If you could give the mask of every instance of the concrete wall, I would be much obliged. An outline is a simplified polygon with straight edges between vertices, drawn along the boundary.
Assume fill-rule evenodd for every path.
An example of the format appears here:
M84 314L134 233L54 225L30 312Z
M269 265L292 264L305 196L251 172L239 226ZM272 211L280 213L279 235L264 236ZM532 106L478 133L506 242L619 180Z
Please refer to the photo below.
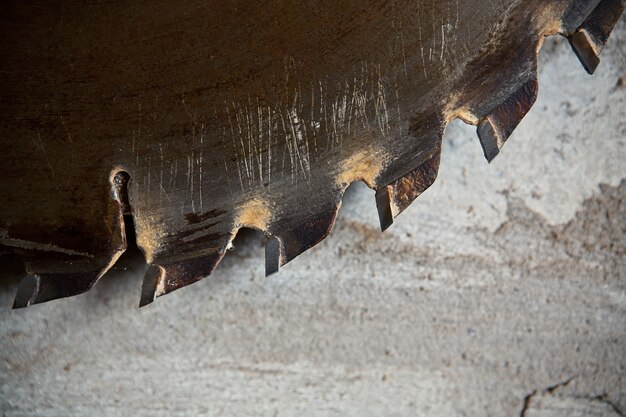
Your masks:
M626 30L622 21L612 36L596 76L587 76L564 40L547 42L540 56L540 98L491 166L484 159L473 129L456 122L447 129L439 180L385 234L379 234L373 192L360 184L350 188L332 236L270 278L263 277L262 237L254 234L243 236L212 277L161 299L143 310L137 308L144 265L129 255L90 293L17 311L9 310L18 282L5 278L0 286L0 406L5 416L115 416L238 415L299 416L623 416L626 409L626 150L625 62Z

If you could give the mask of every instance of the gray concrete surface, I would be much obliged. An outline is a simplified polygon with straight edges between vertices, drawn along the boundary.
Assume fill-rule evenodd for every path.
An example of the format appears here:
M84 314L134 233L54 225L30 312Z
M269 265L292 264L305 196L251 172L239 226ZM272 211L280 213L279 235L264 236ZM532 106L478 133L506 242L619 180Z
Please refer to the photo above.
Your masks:
M9 310L18 282L4 279L0 287L0 406L5 416L139 416L236 415L301 416L623 416L626 411L626 119L624 82L626 31L622 20L605 51L596 76L588 77L564 41L547 41L541 54L539 100L492 165L485 163L473 129L455 122L447 130L439 179L385 234L379 234L372 191L359 184L349 190L332 236L270 278L263 277L262 237L254 234L242 237L211 278L161 299L145 309L137 309L143 265L127 258L90 293L18 311Z

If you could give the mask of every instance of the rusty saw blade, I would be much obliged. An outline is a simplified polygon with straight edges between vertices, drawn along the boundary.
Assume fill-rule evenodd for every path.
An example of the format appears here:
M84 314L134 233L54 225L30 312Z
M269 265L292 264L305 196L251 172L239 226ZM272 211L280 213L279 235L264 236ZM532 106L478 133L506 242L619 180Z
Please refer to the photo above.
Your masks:
M27 273L19 287L15 308L88 291L126 249L124 215L133 215L137 242L149 266L144 281L140 305L210 275L242 226L266 233L266 271L268 275L326 237L333 226L344 190L353 181L363 181L375 191L382 229L386 229L415 198L432 184L438 172L442 136L447 123L456 117L476 126L486 158L492 160L537 96L537 53L546 35L565 35L587 70L593 73L608 35L625 8L622 0L422 0L212 1L172 1L87 2L10 1L0 4L1 58L0 120L2 157L0 169L0 253L17 253L23 258Z

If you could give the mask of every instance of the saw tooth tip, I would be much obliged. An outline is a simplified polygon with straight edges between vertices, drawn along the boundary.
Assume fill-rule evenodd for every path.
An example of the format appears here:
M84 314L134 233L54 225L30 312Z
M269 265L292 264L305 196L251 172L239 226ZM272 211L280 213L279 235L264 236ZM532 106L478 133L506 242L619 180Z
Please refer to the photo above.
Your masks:
M536 100L538 91L538 80L534 77L529 80L520 88L493 109L479 123L477 129L477 134L487 161L490 162L496 157L503 146L514 130L528 112Z
M266 276L274 274L283 266L307 250L311 248L328 236L334 225L338 210L338 205L326 212L299 225L273 232L271 236L266 243L265 249L266 265Z
M379 217L380 225L382 233L389 228L394 222L394 217L392 211L389 191L387 186L376 190L375 196L376 204Z
M36 297L38 288L38 280L37 276L29 274L23 278L20 282L18 290L13 305L12 309L18 309L27 307L31 305L32 300Z
M484 120L477 126L477 132L483 151L485 157L488 162L491 163L495 157L499 154L500 148L497 137L494 127L489 120Z
M574 52L585 69L589 74L593 74L600 63L600 54L605 45L608 40L609 36L624 10L624 4L622 0L601 0L595 8L575 32L568 36L569 42Z
M73 296L84 293L90 290L101 275L99 270L81 273L53 274L38 273L29 275L23 279L18 290L14 304L14 308L26 307L31 305L62 298Z
M266 278L278 272L280 267L281 251L281 244L279 239L274 236L270 236L266 242L265 247L265 272Z
M163 272L159 266L155 265L151 265L145 272L142 286L141 295L139 306L140 308L152 303L159 296L158 291L159 284L161 283L162 279Z
M441 147L439 143L428 158L419 162L419 165L411 171L386 185L377 189L375 197L376 203L381 228L382 232L389 228L394 222L394 218L401 214L413 201L433 184L437 176L439 167Z
M224 250L217 250L209 253L195 254L187 259L172 261L163 261L159 264L154 264L149 267L144 276L142 287L141 297L139 306L141 307L154 302L156 298L195 283L210 275L224 256Z
M593 75L595 71L600 63L600 59L594 50L594 46L585 30L579 30L567 37L572 49L584 68L588 74Z

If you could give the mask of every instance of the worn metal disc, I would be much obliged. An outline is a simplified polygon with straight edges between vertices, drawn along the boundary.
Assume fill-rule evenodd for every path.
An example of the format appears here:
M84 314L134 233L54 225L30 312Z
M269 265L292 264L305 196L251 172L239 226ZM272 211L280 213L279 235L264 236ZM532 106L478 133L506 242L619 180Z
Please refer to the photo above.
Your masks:
M21 254L28 273L17 294L16 308L86 291L107 271L126 247L123 215L131 213L139 246L148 263L141 304L210 275L242 226L266 232L266 270L268 275L327 236L332 227L346 187L353 181L363 181L374 190L383 229L436 179L441 141L446 124L455 117L476 125L486 157L491 160L536 99L537 52L545 35L566 35L588 71L596 69L599 53L625 6L620 0L487 0L268 1L179 1L151 2L3 2L0 8L0 123L2 158L0 169L0 251Z

